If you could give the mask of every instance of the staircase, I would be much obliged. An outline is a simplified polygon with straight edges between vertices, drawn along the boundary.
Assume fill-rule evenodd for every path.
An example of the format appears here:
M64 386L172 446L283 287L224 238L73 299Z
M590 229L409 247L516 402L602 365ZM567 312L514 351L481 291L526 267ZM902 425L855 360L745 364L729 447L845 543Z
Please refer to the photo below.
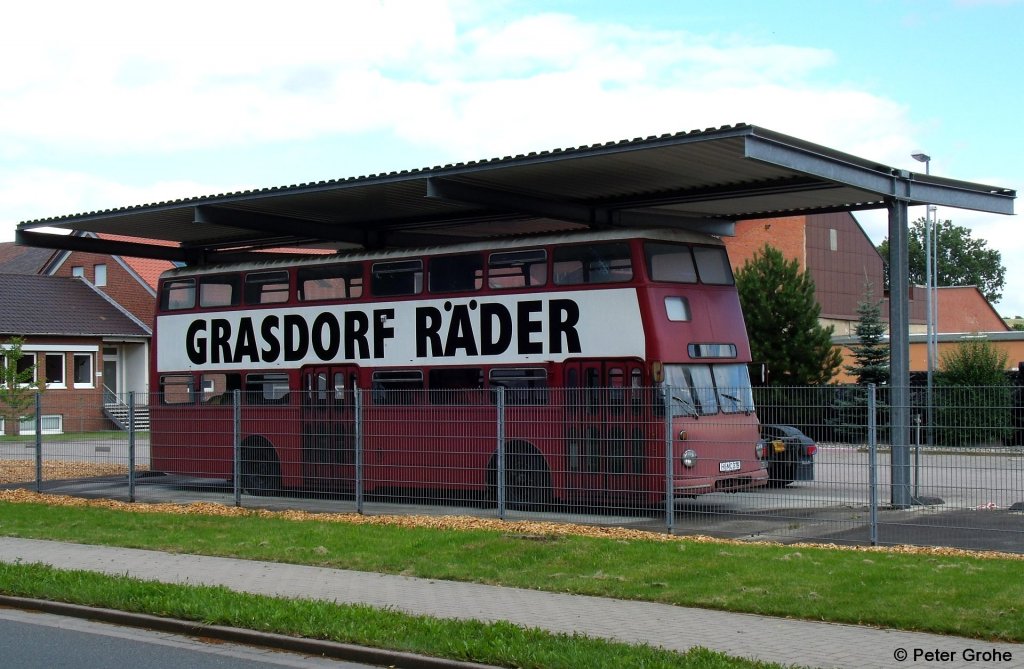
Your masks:
M127 431L129 428L129 408L127 404L119 401L109 401L104 404L104 413L110 420L122 430ZM149 413L148 406L144 405L136 405L135 410L135 427L136 431L149 431Z

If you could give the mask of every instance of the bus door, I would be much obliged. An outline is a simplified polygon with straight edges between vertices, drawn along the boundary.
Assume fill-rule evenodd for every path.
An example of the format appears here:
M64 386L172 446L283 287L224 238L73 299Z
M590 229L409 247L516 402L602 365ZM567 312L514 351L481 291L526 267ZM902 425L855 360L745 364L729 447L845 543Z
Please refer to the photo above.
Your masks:
M355 392L358 368L354 366L317 366L304 368L302 374L302 431L303 474L307 486L321 489L346 490L355 488Z
M603 360L599 361L574 361L566 363L565 375L566 397L566 446L565 461L567 488L580 497L630 497L643 491L644 482L641 476L651 464L646 461L648 451L644 431L644 413L641 362L630 360Z

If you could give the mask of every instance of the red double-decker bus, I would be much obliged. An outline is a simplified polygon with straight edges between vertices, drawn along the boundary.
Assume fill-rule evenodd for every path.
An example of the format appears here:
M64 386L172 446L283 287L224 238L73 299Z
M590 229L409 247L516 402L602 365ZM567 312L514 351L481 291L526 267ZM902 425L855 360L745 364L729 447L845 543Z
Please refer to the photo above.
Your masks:
M500 449L509 501L516 503L586 499L626 499L644 502L762 486L767 482L748 375L749 345L726 250L718 239L701 234L662 230L632 230L536 236L423 249L330 255L170 270L160 280L152 359L151 468L169 473L230 479L237 470L245 491L316 488L376 490L390 488L495 492Z

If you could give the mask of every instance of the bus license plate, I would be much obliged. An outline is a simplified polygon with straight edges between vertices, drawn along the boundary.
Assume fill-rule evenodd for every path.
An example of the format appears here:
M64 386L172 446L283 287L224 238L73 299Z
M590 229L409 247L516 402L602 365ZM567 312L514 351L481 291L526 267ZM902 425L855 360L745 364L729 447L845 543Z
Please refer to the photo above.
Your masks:
M741 468L741 461L736 460L734 461L726 461L720 462L720 472L728 472L739 471Z

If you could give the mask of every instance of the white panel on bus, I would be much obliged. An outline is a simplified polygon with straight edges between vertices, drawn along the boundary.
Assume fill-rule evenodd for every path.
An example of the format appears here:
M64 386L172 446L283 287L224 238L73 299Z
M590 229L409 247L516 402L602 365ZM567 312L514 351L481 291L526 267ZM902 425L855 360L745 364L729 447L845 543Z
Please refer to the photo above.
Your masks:
M577 357L644 357L645 341L635 288L622 288L406 301L340 304L163 315L158 318L157 367L160 372L191 370L281 369L325 362L349 362L377 367L443 364L497 364L556 361Z

